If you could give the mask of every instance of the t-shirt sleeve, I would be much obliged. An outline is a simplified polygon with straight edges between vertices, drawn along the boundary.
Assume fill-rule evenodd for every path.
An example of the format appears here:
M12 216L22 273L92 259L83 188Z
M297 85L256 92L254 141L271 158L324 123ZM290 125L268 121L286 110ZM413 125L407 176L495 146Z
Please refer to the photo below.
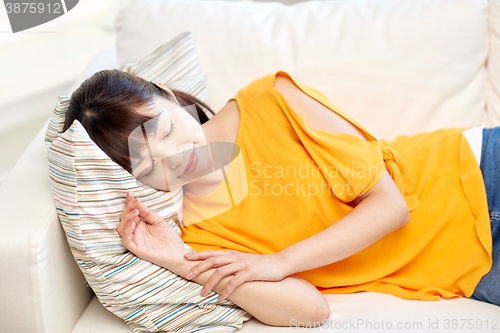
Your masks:
M380 142L376 141L366 141L359 137L353 135L340 133L332 133L320 131L308 131L307 139L303 140L304 146L323 175L333 195L343 202L351 202L372 188L382 176L385 168Z

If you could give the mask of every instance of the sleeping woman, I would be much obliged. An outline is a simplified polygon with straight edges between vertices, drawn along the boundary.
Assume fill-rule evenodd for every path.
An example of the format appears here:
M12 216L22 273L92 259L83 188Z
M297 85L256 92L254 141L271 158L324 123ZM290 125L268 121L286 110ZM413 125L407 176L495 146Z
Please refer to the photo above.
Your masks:
M204 286L202 296L215 291L221 300L227 298L264 323L277 326L290 326L291 322L321 322L329 317L330 309L323 294L368 291L386 293L405 299L436 300L443 298L465 297L500 305L500 195L497 191L500 186L500 128L447 128L410 136L399 136L391 142L375 138L359 124L332 104L319 92L281 71L261 77L243 88L217 113L196 98L117 70L108 70L95 73L72 94L65 124L65 131L78 118L91 138L106 154L144 184L166 192L183 187L182 237L165 221L129 193L118 229L124 246L136 255ZM482 132L482 148L474 152L463 133L466 129ZM192 253L183 246L183 241L197 251ZM205 113L206 109L215 115L209 119ZM186 111L191 104L195 113Z

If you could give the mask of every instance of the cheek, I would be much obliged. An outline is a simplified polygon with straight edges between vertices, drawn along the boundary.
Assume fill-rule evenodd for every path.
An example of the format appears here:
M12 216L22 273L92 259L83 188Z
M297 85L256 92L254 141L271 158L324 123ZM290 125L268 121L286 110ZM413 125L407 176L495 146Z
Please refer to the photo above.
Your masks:
M182 137L183 141L187 141L192 142L199 144L205 144L205 138L203 130L200 124L190 115L184 110L184 114L179 114L177 118L178 124L180 124L181 130L180 130Z
M206 144L206 140L205 135L203 131L201 126L197 123L195 129L194 128L195 132L194 133L196 142L200 145Z
M197 141L200 143L204 143L205 141L204 131L203 130L201 125L195 119L191 117L190 128L191 126L191 132L194 140L192 141Z

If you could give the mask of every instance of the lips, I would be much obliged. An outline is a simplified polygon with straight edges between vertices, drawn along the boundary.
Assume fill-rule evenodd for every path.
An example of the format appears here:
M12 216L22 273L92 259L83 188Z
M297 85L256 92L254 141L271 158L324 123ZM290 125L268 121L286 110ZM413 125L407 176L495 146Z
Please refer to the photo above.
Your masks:
M196 149L193 144L192 154L191 152L191 154L188 162L185 169L181 175L179 177L191 174L195 170L198 163L198 155L196 151Z

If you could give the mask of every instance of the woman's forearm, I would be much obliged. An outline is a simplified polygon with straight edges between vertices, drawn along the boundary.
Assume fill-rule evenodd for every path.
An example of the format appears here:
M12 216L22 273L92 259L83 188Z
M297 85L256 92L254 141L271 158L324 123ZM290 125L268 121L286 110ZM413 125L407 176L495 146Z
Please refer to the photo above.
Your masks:
M284 274L289 275L327 265L348 257L366 248L393 231L407 223L409 219L409 213L406 203L386 170L384 170L384 174L380 180L377 188L373 187L373 193L364 199L348 214L317 234L305 239L286 248L276 254L283 263Z
M306 281L294 276L289 276L279 282L257 281L246 282L236 288L227 298L248 312L260 321L268 325L279 326L289 326L293 323L301 322L305 323L312 322L320 323L330 315L330 309L328 303L324 297L316 288ZM198 262L183 260L167 268L181 276L185 276L191 268L195 266ZM203 285L206 283L210 276L214 273L215 269L210 269L191 280ZM224 288L233 275L224 278L212 289L219 294Z

